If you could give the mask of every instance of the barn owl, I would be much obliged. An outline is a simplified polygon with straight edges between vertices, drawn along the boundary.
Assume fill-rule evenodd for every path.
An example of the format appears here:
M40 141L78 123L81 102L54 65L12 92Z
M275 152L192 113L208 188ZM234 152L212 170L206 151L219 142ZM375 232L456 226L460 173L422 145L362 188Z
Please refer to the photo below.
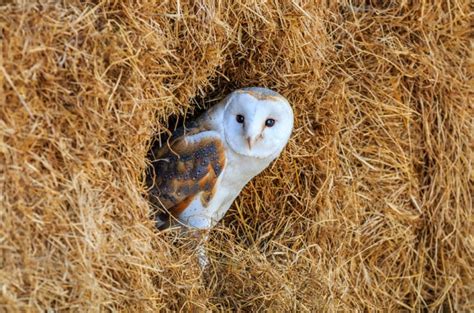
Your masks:
M166 144L155 151L152 162L152 174L149 182L150 188L150 201L158 210L162 208L167 213L157 214L157 228L164 229L174 222L193 229L210 229L223 217L244 186L255 176L265 169L271 162L277 158L289 140L293 127L293 111L287 100L276 92L265 88L251 87L237 90L228 95L225 99L200 116L190 127L177 130Z

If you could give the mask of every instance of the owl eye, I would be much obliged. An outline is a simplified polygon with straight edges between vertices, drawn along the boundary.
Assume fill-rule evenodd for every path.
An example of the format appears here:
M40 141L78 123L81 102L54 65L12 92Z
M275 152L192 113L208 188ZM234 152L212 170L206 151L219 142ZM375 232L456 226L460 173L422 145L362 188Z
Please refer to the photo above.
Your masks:
M243 123L244 123L245 118L243 117L245 116L243 116L239 114L239 115L236 116L236 120L237 122L242 124Z
M265 122L265 126L269 127L273 127L275 123L275 120L273 119L267 119Z

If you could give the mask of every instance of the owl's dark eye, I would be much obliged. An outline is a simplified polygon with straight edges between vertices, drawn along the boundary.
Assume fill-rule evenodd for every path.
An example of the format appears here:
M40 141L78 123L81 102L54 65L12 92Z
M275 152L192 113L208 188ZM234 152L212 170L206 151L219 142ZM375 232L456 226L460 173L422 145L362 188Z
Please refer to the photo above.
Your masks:
M275 120L273 119L267 119L265 122L265 126L270 127L274 126L275 122Z
M239 114L239 115L236 116L236 120L237 122L242 124L243 123L244 123L245 118L243 117L245 116L243 116Z

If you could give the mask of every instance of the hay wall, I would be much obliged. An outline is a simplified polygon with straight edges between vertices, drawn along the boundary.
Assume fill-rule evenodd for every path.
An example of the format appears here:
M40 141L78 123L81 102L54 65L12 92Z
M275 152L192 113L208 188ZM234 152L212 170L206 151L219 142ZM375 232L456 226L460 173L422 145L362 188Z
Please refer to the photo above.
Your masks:
M265 308L281 311L422 310L466 311L472 308L473 254L472 235L472 63L468 1L385 2L381 1L227 1L205 1L78 1L51 1L38 4L27 1L2 1L0 5L0 307L9 311L52 309L151 311L159 309L238 308L252 311ZM166 130L169 116L192 114L197 107L208 107L235 88L254 85L271 87L288 97L295 110L296 128L291 141L280 159L248 185L210 241L212 264L207 283L200 276L191 243L171 232L156 233L144 195L143 172L152 135Z

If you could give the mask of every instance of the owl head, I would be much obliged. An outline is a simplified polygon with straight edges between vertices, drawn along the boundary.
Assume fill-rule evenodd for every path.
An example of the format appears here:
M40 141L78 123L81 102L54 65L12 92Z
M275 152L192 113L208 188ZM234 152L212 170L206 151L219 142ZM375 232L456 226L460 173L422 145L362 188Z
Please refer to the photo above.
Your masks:
M265 88L253 87L235 90L227 98L224 111L224 132L227 143L234 152L245 156L261 158L275 157L280 153L287 143L291 134L293 127L293 111L287 100L282 96L276 92Z

